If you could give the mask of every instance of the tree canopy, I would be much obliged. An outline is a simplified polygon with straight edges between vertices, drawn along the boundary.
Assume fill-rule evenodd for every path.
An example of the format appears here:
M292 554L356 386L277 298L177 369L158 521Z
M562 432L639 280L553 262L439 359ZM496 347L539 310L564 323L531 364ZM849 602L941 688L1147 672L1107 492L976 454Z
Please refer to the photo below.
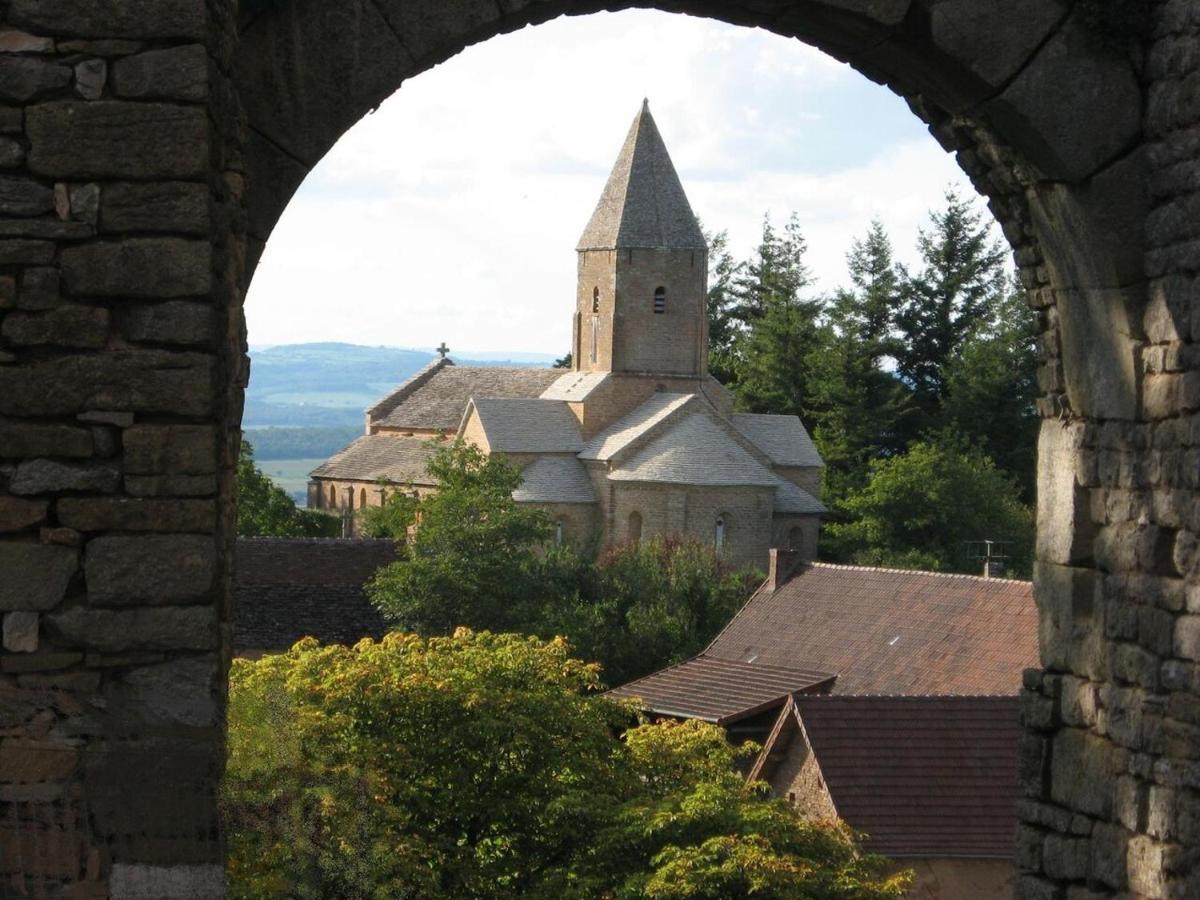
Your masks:
M744 785L721 729L701 723L629 726L630 709L596 696L597 668L572 658L566 642L459 630L453 636L429 638L397 633L350 648L303 640L286 654L234 661L230 682L228 767L223 792L229 847L230 894L236 898L610 898L798 898L802 900L878 900L901 896L907 875L886 875L883 860L864 854L841 824L807 821L792 807Z
M271 481L255 464L253 447L244 438L241 443L236 473L237 531L239 536L328 537L340 534L340 521L335 517L314 511L300 509L287 493L274 485Z

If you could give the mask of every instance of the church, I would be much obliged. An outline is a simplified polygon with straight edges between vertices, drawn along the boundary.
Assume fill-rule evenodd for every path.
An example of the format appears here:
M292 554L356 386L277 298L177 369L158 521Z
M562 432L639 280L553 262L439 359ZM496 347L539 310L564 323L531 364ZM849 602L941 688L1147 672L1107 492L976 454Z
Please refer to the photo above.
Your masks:
M555 539L585 551L660 535L682 535L708 542L733 563L766 566L770 548L789 548L813 559L823 507L818 499L823 463L802 422L796 416L735 413L732 394L707 372L707 245L646 102L634 120L596 208L579 241L570 369L457 366L445 353L366 411L366 433L310 473L308 507L348 513L382 503L388 491L429 492L438 488L424 467L440 441L461 439L508 458L522 469L523 481L513 499L542 507L555 523Z

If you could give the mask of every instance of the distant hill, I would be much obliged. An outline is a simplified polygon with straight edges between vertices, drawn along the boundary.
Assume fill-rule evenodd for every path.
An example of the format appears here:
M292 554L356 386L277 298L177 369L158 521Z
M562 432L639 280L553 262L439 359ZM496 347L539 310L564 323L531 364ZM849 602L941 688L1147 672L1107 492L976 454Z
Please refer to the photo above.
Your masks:
M336 426L362 426L364 410L436 357L432 352L392 347L375 347L332 342L273 346L262 349L251 349L251 374L243 419L245 428L260 428L269 426L306 428ZM526 354L517 358L500 358L505 354L479 353L477 360L452 356L458 364L496 366L549 366L555 357L549 354Z

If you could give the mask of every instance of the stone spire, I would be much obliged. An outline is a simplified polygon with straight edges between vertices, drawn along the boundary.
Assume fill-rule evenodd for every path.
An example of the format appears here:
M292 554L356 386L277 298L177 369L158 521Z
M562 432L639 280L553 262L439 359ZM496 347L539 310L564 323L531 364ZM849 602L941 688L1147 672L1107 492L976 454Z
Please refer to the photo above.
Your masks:
M583 233L576 249L581 251L632 248L707 249L705 241L648 106L646 100L634 120L594 213Z

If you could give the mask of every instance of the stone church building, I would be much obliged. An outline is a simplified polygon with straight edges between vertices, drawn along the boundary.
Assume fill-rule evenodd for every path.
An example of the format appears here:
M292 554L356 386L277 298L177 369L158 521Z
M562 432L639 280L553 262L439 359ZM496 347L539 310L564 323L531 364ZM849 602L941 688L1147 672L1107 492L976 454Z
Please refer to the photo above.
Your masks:
M436 490L424 467L439 440L462 438L490 453L501 453L521 466L524 480L514 499L544 507L556 522L557 539L585 550L660 534L685 534L712 543L732 561L766 564L769 547L789 547L813 557L823 507L817 499L823 464L801 421L795 416L734 413L732 395L707 372L707 245L646 103L633 123L596 208L578 244L578 270L570 370L457 366L443 355L367 411L366 433L312 472L308 496L309 507L346 512L381 503L388 489Z

